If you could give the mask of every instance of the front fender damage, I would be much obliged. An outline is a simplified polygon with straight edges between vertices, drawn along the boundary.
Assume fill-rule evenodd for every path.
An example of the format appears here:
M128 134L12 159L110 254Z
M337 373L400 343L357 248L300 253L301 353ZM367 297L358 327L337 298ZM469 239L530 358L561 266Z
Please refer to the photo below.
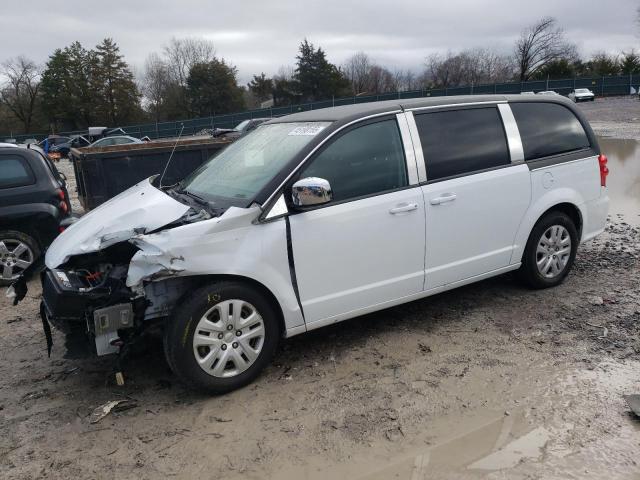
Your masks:
M178 256L174 255L169 251L161 249L159 246L153 244L151 240L140 238L135 238L130 241L139 249L132 258L130 263L126 281L126 285L131 288L139 286L143 280L151 281L177 275L186 270L184 256L180 255Z
M250 225L261 212L259 206L248 208L230 207L222 216L146 235L137 235L128 240L139 249L133 256L130 262L126 280L126 285L134 290L140 290L144 281L155 281L176 276L185 276L202 272L201 258L189 255L189 250L197 249L204 236Z

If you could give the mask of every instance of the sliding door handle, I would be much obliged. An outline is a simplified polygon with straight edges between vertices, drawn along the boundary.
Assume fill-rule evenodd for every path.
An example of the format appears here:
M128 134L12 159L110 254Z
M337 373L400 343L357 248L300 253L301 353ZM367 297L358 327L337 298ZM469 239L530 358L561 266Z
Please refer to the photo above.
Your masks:
M433 205L438 205L446 203L453 201L458 197L455 193L446 193L441 196L432 198L430 200L430 204Z

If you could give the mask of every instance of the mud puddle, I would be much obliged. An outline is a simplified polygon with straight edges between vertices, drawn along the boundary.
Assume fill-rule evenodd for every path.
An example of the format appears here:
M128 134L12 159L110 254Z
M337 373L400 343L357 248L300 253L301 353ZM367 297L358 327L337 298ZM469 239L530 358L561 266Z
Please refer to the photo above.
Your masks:
M600 137L599 142L602 152L607 155L610 172L607 180L608 192L611 199L610 214L622 218L629 223L635 225L640 225L640 142L633 140L628 140Z
M331 478L370 480L402 479L413 480L439 479L548 478L636 478L640 473L640 468L633 459L638 452L640 433L640 422L629 413L620 398L623 393L637 390L640 378L640 362L624 364L610 362L589 370L566 369L552 364L538 366L535 375L526 374L529 380L510 393L513 398L523 398L522 404L511 411L500 411L495 407L459 415L446 415L434 420L428 429L398 450L386 442L371 443L365 452L351 456L348 463L328 467L320 458L312 459L304 466L285 469L272 473L272 478L317 480ZM482 390L482 384L470 388ZM499 408L500 400L493 405Z

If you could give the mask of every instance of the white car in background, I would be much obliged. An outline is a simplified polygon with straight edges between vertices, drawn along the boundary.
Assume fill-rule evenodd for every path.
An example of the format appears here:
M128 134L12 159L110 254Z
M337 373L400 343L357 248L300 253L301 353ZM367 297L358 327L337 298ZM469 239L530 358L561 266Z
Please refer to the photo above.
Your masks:
M129 144L136 143L143 143L143 141L137 138L129 136L122 135L120 136L110 136L102 138L96 141L88 146L92 148L97 147L105 147L109 146Z
M594 93L590 90L586 88L580 88L576 89L568 95L568 98L577 103L581 101L594 101L595 97Z

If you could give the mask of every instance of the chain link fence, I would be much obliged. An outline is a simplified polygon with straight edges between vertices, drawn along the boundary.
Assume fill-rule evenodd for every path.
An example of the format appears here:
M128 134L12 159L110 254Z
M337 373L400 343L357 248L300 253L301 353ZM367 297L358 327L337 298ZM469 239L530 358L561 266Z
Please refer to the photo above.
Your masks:
M178 136L184 124L182 135L193 135L205 129L224 128L233 128L239 123L247 119L282 116L298 112L343 105L398 99L406 99L441 96L494 94L519 94L523 92L535 92L551 90L566 96L576 88L589 88L598 96L629 95L640 90L640 75L620 75L622 76L588 77L550 80L542 80L473 85L460 87L425 89L370 95L336 98L316 102L251 110L242 112L176 121L120 126L127 134L140 138L146 136L152 139ZM33 138L40 140L46 137L47 133L32 133L34 134L7 135L1 136L0 140L12 138L19 142ZM83 131L59 132L58 135L87 134Z

